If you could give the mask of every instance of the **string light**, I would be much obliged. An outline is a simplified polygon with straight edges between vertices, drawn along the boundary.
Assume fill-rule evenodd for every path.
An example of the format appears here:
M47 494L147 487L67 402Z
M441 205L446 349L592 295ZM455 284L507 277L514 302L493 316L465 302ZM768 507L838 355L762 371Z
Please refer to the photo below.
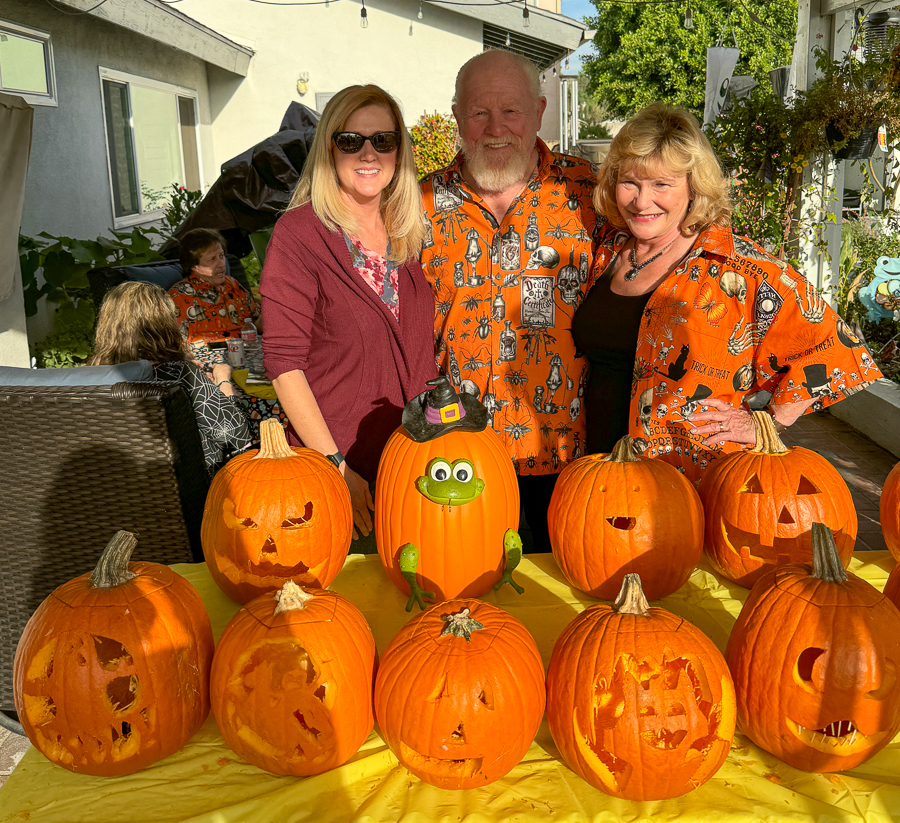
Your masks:
M510 47L511 45L510 33L507 30L505 43L506 47Z
M684 28L687 30L693 30L694 26L692 18L692 14L690 5L687 5L684 21Z
M369 26L367 10L365 4L365 0L362 0L362 5L360 15L360 24L361 28L365 29Z
M420 0L419 9L417 14L417 18L420 20L424 19L423 18L423 5L421 0Z
M524 28L530 28L530 20L529 11L526 4L523 7L522 24Z
M555 64L552 68L552 74L553 76L557 76L557 70Z

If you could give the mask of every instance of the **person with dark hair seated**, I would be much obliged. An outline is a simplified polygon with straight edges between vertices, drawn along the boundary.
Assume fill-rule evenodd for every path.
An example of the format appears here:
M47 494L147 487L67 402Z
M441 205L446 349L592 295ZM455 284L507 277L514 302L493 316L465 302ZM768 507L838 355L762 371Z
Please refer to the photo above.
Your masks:
M180 240L179 249L182 267L187 276L169 290L178 311L177 319L196 356L205 362L209 344L241 336L241 327L248 317L258 326L259 307L251 295L232 277L226 273L226 244L220 233L212 229L198 228L187 232ZM221 355L213 359L223 360Z
M191 400L198 424L207 468L212 476L231 456L251 446L246 416L235 398L235 388L231 381L231 367L224 363L213 364L210 375L205 375L194 362L179 328L172 299L160 286L142 281L121 283L107 294L100 309L95 336L95 353L91 365L110 365L143 359L152 362L156 380L179 382Z

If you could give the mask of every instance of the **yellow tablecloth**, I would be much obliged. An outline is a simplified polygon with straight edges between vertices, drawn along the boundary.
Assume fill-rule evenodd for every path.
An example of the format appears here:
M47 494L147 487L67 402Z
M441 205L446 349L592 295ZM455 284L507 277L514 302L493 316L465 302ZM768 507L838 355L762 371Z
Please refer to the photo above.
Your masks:
M277 395L274 388L271 383L261 384L247 384L248 369L236 369L232 371L232 378L244 393L250 395L267 400L277 400Z
M816 821L888 823L900 820L900 736L873 759L852 771L827 776L799 772L737 735L728 759L713 780L678 800L637 804L610 798L581 780L559 761L545 722L523 761L505 778L483 789L455 792L436 789L418 780L401 766L374 731L352 762L323 775L304 779L274 776L242 762L224 745L212 717L182 751L129 778L102 778L71 774L51 764L32 747L0 791L0 823L170 823L272 823L372 821L495 823L501 821L552 821L610 823L617 821ZM595 601L570 589L551 556L526 557L520 568L526 595L519 597L509 587L486 598L521 618L536 638L546 667L557 636L578 612ZM350 597L370 621L380 653L406 619L405 599L386 577L376 556L351 556L332 588ZM696 570L684 588L659 603L698 626L723 648L747 591L724 583L705 567ZM202 593L217 637L238 607L215 587L204 564L175 566ZM854 559L850 569L882 589L893 560L887 552L866 552Z

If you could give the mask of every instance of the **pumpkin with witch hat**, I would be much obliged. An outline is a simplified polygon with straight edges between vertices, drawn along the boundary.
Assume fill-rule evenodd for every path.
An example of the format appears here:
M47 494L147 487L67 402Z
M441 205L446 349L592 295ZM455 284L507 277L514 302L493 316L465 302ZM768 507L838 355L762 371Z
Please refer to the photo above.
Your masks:
M520 514L517 478L504 445L487 423L487 409L468 393L457 394L446 376L428 382L433 388L410 401L403 410L402 425L388 440L379 465L375 496L375 530L379 555L390 579L409 596L407 611L415 601L424 610L426 598L437 602L450 599L477 597L507 582L522 593L510 575L522 556L521 541L515 529Z

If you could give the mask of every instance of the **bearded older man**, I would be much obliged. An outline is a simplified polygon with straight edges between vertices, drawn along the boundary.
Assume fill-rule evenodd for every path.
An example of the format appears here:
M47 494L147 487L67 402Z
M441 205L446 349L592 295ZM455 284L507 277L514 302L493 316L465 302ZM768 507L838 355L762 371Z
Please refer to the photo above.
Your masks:
M595 212L591 200L596 175L587 161L552 152L537 135L546 105L536 67L525 58L505 51L487 51L466 62L457 76L453 109L461 139L461 150L450 166L427 177L422 183L426 217L432 226L422 254L422 266L435 294L437 309L435 323L441 366L456 386L478 396L488 409L490 424L504 441L517 472L527 525L522 536L529 551L550 551L545 515L556 478L563 466L583 453L585 428L582 399L588 365L576 353L570 332L572 315L585 296L594 249Z

